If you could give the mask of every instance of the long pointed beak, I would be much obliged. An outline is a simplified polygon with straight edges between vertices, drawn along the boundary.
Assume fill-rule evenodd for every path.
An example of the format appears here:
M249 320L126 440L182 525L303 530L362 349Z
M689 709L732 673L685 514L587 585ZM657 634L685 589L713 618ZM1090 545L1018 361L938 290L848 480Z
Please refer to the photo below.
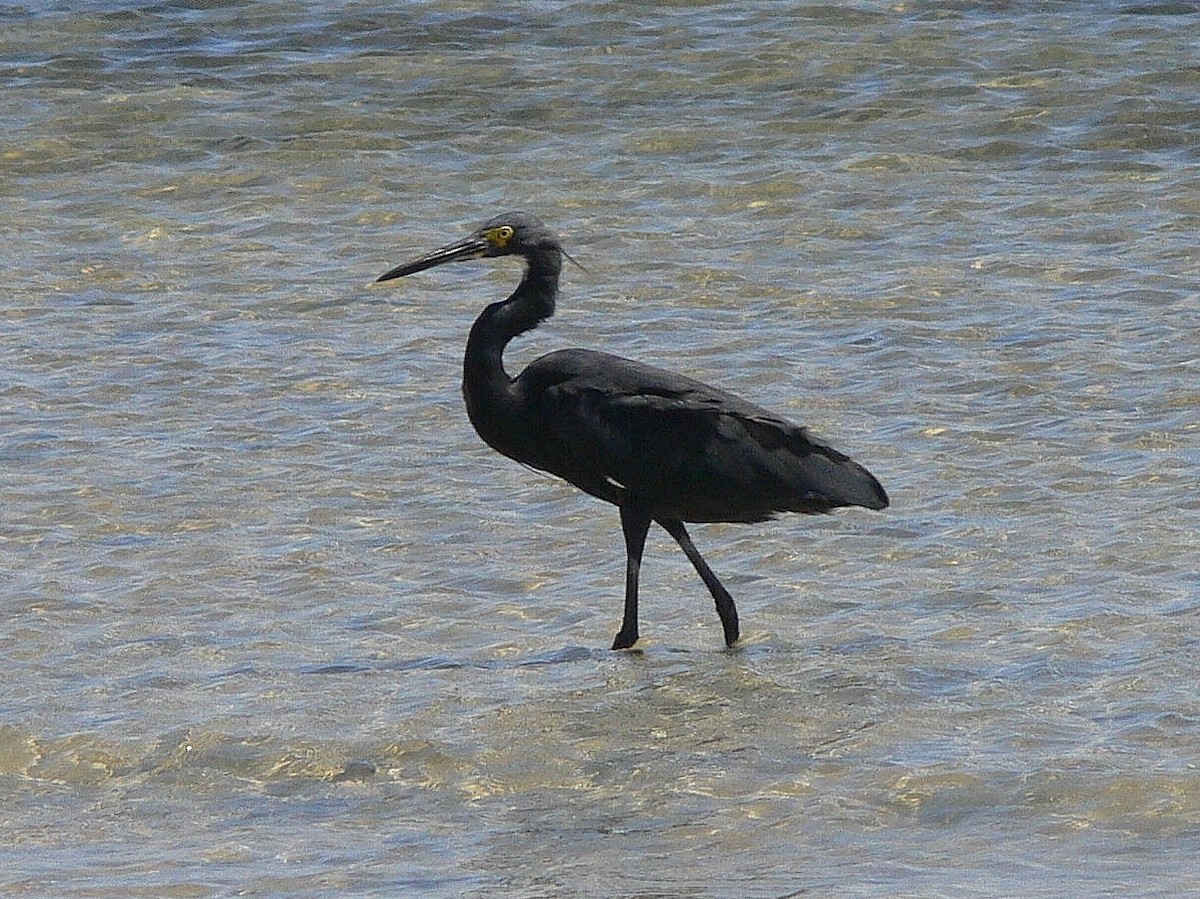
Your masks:
M450 244L413 260L394 267L377 278L376 282L387 281L425 270L446 263L464 259L480 258L488 251L489 245L484 237L479 235L473 235L461 240Z

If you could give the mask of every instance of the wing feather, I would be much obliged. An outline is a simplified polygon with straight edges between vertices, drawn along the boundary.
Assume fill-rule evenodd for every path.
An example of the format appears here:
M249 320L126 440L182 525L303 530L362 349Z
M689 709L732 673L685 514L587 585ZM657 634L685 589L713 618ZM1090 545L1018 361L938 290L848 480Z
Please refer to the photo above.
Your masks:
M858 464L812 437L806 430L736 396L682 376L606 354L569 349L535 360L521 377L536 402L540 425L557 435L567 469L595 473L637 495L658 512L685 520L762 520L782 511L821 512L846 504L882 508L887 500L876 480Z

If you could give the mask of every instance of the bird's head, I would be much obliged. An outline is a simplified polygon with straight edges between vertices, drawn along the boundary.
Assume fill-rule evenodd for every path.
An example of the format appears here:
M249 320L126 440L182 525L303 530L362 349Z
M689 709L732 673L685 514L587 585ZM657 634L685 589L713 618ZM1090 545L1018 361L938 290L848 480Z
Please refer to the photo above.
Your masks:
M557 236L535 216L521 212L509 212L495 217L480 226L465 238L395 267L378 277L376 281L387 281L457 260L493 257L517 254L529 259L536 253L546 253L566 255Z

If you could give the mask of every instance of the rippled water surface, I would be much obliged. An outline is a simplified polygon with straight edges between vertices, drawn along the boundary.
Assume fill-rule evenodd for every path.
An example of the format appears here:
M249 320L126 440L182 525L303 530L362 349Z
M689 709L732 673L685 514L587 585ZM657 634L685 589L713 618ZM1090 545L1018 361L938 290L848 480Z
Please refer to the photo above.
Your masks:
M1183 896L1200 889L1200 565L1200 348L1200 14L1195 3L1022 4L235 3L10 3L0 8L0 217L5 275L0 351L0 893L25 896L996 897ZM557 318L510 349L510 370L550 347L595 346L711 379L812 427L879 475L894 506L750 526L696 526L696 542L740 602L745 640L726 652L708 594L666 534L652 533L644 569L641 651L608 652L620 613L624 555L615 511L491 453L470 430L459 395L460 355L471 318L515 283L515 262L469 263L374 287L378 273L506 208L529 208L557 229L584 269L567 267Z

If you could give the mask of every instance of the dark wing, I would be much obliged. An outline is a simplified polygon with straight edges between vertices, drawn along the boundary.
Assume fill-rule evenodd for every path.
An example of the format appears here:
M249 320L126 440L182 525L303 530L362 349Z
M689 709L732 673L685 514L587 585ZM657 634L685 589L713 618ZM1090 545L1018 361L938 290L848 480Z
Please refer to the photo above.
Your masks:
M688 521L760 521L782 511L821 512L852 504L880 510L888 504L883 488L866 469L809 435L807 431L729 393L676 374L606 354L582 350L565 350L537 359L520 377L521 386L534 403L540 429L557 437L557 458L545 467L587 490L599 477L637 497L657 515Z

